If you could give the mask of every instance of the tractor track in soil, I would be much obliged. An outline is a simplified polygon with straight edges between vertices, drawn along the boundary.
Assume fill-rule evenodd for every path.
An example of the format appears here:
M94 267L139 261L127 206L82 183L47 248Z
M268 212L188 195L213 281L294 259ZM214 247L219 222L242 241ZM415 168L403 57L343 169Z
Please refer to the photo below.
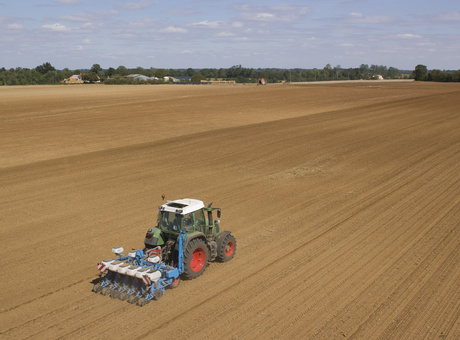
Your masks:
M433 338L456 339L460 334L460 175L457 170L460 162L460 85L407 82L364 82L322 85L173 87L169 86L66 86L0 87L0 253L10 272L0 284L0 336L5 339L52 338L141 338L166 337L194 339L352 338L356 339ZM110 256L111 246L141 247L145 230L152 226L163 192L170 199L190 196L222 208L222 226L237 237L237 256L228 263L211 263L203 275L166 292L164 297L141 308L91 292L91 281L97 278L96 263Z

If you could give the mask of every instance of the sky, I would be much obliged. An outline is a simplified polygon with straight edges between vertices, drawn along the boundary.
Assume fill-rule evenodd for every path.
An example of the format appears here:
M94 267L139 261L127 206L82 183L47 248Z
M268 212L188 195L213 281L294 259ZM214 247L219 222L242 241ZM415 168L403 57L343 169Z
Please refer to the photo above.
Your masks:
M46 62L58 69L86 69L97 63L104 69L121 65L130 68L229 68L237 64L247 68L322 68L328 64L345 68L358 67L362 64L396 67L401 70L412 70L420 63L429 69L460 70L460 0L287 0L283 1L265 0L254 1L212 0L127 0L0 0L0 68L33 68Z

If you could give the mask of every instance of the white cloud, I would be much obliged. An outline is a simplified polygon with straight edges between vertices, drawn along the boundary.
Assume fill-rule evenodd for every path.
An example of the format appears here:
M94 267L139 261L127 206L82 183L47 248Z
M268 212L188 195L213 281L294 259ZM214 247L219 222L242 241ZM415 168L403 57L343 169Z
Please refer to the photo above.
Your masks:
M277 20L277 18L275 14L271 13L256 13L255 16L254 20L269 21L273 21Z
M159 30L159 32L164 33L179 33L184 34L182 33L187 33L189 32L185 29L180 27L169 26L169 27Z
M66 26L59 23L54 23L56 24L50 24L42 25L42 28L48 29L53 31L62 32L68 32L72 30Z
M451 12L449 13L442 13L435 16L435 19L441 21L460 21L460 12Z
M217 37L230 37L235 36L235 33L229 32L221 32L215 35Z
M140 0L142 1L128 3L120 5L117 7L127 10L139 10L148 8L152 6L152 4L150 1L144 0Z
M311 11L308 7L302 6L288 5L266 6L262 5L256 6L250 6L246 4L241 5L236 5L233 7L241 13L240 18L243 21L276 22L286 22L298 20Z
M212 28L216 28L222 25L224 23L220 21L211 21L206 20L199 22L190 24L193 26L199 26Z
M247 37L237 37L232 39L234 41L248 41L251 39Z
M101 22L105 20L109 17L118 14L118 12L114 10L103 10L105 11L85 12L76 13L72 15L68 15L60 17L61 20L64 20L74 22Z
M397 38L402 39L418 39L422 38L422 36L414 34L406 33L404 34L399 34L398 33Z
M7 27L10 29L19 30L23 29L23 26L19 24L15 23L11 24L10 23Z
M396 20L396 18L391 16L366 16L361 13L353 12L347 16L347 17L346 21L350 23L357 24L381 24L388 23L392 22Z
M69 5L73 5L77 4L81 2L80 0L54 0L55 3L60 4Z
M118 39L122 39L129 40L136 39L138 37L137 34L131 33L115 33L114 36Z

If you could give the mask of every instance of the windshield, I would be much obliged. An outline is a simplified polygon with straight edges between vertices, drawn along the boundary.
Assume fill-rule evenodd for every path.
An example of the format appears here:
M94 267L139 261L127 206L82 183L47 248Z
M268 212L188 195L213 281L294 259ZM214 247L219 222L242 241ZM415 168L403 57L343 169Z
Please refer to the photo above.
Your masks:
M191 214L182 215L171 212L163 211L159 211L158 222L160 229L165 230L179 232L180 228L184 231L190 231L193 227L192 219Z

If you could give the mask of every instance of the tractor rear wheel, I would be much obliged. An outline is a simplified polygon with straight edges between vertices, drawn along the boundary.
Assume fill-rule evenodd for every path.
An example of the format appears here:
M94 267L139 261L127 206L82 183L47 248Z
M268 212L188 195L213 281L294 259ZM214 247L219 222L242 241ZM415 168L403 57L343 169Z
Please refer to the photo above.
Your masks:
M217 259L221 262L225 262L229 261L234 257L236 249L236 240L234 236L230 234L229 234L225 236L220 244L218 244L218 252Z
M199 277L203 273L206 268L209 256L209 250L204 240L197 238L187 243L186 248L184 252L184 278L189 279L193 279Z

